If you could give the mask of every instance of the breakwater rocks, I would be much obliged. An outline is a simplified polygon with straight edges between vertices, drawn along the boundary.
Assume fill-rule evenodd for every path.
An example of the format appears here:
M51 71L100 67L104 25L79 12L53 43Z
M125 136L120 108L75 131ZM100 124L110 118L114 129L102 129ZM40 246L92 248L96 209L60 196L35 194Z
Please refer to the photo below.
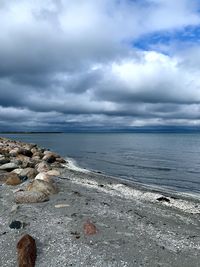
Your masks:
M59 169L62 168L62 164L67 162L57 154L39 147L35 144L29 144L4 138L0 138L0 185L5 184L11 186L16 186L22 184L26 181L24 187L20 187L20 189L16 190L14 198L16 203L34 203L43 202L48 200L50 195L58 193L58 188L54 181L54 177L60 175Z

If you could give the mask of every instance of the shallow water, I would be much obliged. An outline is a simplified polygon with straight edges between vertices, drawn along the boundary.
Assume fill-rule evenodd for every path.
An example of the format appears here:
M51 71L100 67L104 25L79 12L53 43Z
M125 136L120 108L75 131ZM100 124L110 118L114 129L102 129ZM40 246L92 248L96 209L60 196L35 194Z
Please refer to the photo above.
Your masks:
M35 143L53 150L65 157L70 157L76 160L79 165L84 168L100 171L107 174L116 176L143 184L157 186L175 191L183 192L200 193L200 134L191 134L145 133L108 133L72 133L68 134L12 134L0 135L28 142Z

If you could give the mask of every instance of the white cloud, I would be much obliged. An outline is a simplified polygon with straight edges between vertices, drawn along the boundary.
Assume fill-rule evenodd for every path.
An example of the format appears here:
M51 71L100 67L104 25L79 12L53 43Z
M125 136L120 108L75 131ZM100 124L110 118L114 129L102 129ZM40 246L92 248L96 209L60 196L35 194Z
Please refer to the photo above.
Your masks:
M148 34L171 32L200 24L199 4L197 0L145 0L141 1L117 0L74 0L50 0L38 1L13 0L7 1L1 0L0 5L0 100L1 110L0 117L5 126L7 121L16 121L16 117L23 117L27 125L34 127L38 125L48 127L57 123L60 128L65 124L86 125L144 125L172 123L197 124L198 119L200 96L200 48L198 43L191 48L187 46L177 49L173 49L173 53L164 54L156 50L148 51L141 51L134 47L134 41ZM34 115L35 120L31 125L31 120ZM169 46L166 51L171 51ZM9 116L5 116L7 112Z

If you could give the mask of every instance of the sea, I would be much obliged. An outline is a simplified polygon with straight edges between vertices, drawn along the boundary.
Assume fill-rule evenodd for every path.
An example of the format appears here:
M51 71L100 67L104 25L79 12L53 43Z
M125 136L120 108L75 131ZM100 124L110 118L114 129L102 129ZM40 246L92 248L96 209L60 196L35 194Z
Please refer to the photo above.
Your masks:
M54 151L71 161L76 166L80 168L98 172L108 175L118 177L130 182L176 192L186 193L200 195L200 134L196 133L105 133L36 133L32 134L1 134L1 136L36 144Z

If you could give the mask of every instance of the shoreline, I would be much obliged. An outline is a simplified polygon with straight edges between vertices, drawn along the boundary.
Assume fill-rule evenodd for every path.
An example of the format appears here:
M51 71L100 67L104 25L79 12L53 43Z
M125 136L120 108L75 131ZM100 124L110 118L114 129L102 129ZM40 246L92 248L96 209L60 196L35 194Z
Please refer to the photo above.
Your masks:
M29 179L15 186L5 185L0 186L1 195L0 200L0 232L1 250L0 266L15 267L17 262L16 247L17 242L23 234L28 233L36 240L37 251L36 267L75 266L97 267L104 266L123 267L146 266L197 267L200 261L200 238L199 234L200 228L200 204L198 200L187 197L179 197L152 190L131 185L124 181L106 175L93 172L82 172L75 170L71 170L65 166L61 166L55 169L61 174L52 177L58 188L58 192L49 196L49 201L37 203L27 203L15 204L15 193L25 189L33 181ZM86 232L84 226L89 220L97 229L91 235ZM14 220L22 221L23 225L20 229L10 229L9 225Z
M98 170L87 169L80 166L76 160L70 157L64 157L68 163L67 165L63 165L67 168L72 171L76 171L81 173L85 173L97 175L101 177L106 177L109 179L113 180L114 182L118 182L127 186L143 191L147 191L161 194L166 196L183 199L191 201L195 201L200 202L200 194L191 192L192 193L186 192L176 191L172 189L165 187L153 185L144 184L139 182L137 182L127 179L122 178L119 176L114 176L110 175Z

